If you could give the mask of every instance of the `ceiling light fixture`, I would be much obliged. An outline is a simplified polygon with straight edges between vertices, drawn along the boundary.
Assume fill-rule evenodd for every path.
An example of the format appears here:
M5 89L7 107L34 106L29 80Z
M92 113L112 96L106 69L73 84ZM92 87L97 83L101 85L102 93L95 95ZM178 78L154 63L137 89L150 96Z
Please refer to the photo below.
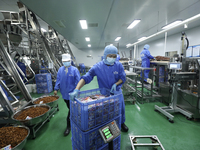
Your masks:
M48 32L43 28L40 29L44 32Z
M88 47L91 47L91 44L88 44Z
M188 28L188 24L186 24L188 23L184 24L184 28Z
M135 20L127 27L127 29L131 29L137 25L141 20L139 19Z
M115 40L115 41L119 41L121 38L122 37L117 37Z
M127 47L132 44L130 44L130 43L125 46Z
M182 20L177 20L169 24L162 27L162 29L167 29L172 27L182 22Z
M90 41L90 38L89 37L85 37L86 42L87 41Z
M80 24L81 24L81 28L84 29L88 29L87 25L87 21L85 20L79 20Z
M142 37L137 40L140 41L147 39L146 38L148 37Z

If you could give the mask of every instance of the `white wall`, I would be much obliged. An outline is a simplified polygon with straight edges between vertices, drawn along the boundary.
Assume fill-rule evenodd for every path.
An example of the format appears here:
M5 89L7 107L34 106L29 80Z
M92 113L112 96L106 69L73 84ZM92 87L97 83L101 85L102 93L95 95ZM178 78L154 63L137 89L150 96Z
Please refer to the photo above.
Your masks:
M91 66L100 61L103 54L104 49L92 49L91 47L91 50L80 50L74 46L74 45L69 42L70 48L71 46L72 51L76 58L78 65L79 63L83 63L87 66ZM165 56L165 49L164 51L165 41L164 35L163 33L163 37L157 40L149 42L147 41L146 43L150 45L150 49L149 49L152 56ZM179 53L181 46L181 33L178 33L167 37L166 46L166 52L173 51L178 51ZM189 40L189 46L200 45L200 27L195 27L195 28L185 31ZM126 57L130 58L130 49L134 49L132 48L120 47L119 50L120 57L122 57L121 53L122 51L126 53ZM136 59L140 59L140 53L143 49L144 44L137 45L136 54ZM134 50L132 50L132 57L133 59ZM88 55L92 55L92 57L87 57Z
M103 56L103 51L104 51L103 49L93 50L94 49L90 48L92 50L81 50L76 47L71 43L68 41L70 47L74 56L75 56L76 60L76 61L78 64L79 66L79 63L84 63L85 66L92 66L98 62L101 61L101 56ZM88 57L86 56L90 55L93 57Z
M147 41L146 43L150 45L150 49L149 49L152 56L165 56L164 46L165 42L164 34L163 33L163 38L150 42ZM173 51L178 51L179 53L181 46L181 33L179 33L167 37L166 48L166 52ZM185 31L186 34L188 39L189 39L189 46L200 45L200 27L195 27L195 28ZM138 49L136 57L139 59L140 59L140 53L143 49L143 46L146 44L140 44L138 47Z

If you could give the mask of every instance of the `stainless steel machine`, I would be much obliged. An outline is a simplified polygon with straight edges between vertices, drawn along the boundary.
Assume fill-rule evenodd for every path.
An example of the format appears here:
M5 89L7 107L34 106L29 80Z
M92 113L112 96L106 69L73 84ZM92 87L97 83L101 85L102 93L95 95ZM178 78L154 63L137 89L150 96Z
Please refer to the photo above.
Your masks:
M200 59L200 58L182 58L182 63L172 63L174 62L169 63L169 68L168 66L169 71L169 75L170 79L169 79L169 83L166 85L164 86L168 87L166 91L167 92L172 95L171 96L169 106L165 107L159 107L155 104L155 110L157 110L164 114L168 118L170 122L174 122L173 120L174 116L170 113L174 113L178 112L184 114L188 119L193 118L200 118L199 105L199 98L200 88L198 88L200 83L199 82ZM169 100L167 96L165 98ZM169 84L170 83L171 87Z

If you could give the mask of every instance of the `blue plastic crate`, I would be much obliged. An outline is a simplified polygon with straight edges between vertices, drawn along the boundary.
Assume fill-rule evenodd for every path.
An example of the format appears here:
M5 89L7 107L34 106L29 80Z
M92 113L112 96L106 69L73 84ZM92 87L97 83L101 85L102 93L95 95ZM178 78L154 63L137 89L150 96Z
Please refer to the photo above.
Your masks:
M105 144L101 147L97 149L94 149L95 150L109 150L108 144L107 143ZM72 149L75 150L80 150L76 144L72 141ZM92 150L93 150L93 149L92 149Z
M164 66L160 66L159 69L159 74L160 76L164 76L165 71L165 67Z
M51 75L50 73L43 73L41 74L37 74L35 75L35 79L36 83L39 82L45 82L51 80L52 80Z
M94 150L92 149L96 150L100 148L105 144L99 132L99 129L104 126L111 122L112 121L103 124L93 129L86 132L82 131L72 120L71 123L72 139L73 143L78 146L78 150ZM120 130L121 130L121 115L112 120L115 120Z
M164 82L164 77L160 77L159 80L159 82Z
M36 87L39 88L46 88L52 86L52 80L48 80L50 81L40 82L36 82Z
M37 93L49 93L53 91L53 87L51 86L45 88L43 87L37 87Z
M113 140L113 150L120 150L121 142L121 135L119 136Z
M85 103L78 100L77 98L85 97L97 94L108 95L110 95L110 90L104 88L91 90L79 92L79 96L74 100L76 101L70 101L70 116L73 121L77 123L77 124L81 130L86 131L90 129L94 128L105 122L107 122L120 115L121 113L121 108L123 97L122 93L119 92L114 95L98 100L90 102Z

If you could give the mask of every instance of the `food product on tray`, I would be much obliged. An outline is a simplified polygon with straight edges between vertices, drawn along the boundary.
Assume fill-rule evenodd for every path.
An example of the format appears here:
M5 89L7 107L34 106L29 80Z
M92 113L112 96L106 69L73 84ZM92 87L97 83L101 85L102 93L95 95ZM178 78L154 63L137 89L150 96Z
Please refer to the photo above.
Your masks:
M105 98L106 96L100 94L97 94L93 95L85 97L78 98L78 100L84 103L87 103L88 102L97 100Z
M32 118L34 118L43 114L47 112L49 109L48 107L32 107L25 109L21 111L19 115L17 115L18 113L14 116L14 119L19 120L28 120Z
M39 99L34 102L34 104L38 104L49 103L54 101L58 99L58 97L54 96L50 96L48 97L44 97Z
M157 61L169 61L171 59L168 57L161 56L157 56L155 57Z
M3 127L1 128L0 129L0 149L6 146L11 144L12 149L13 148L23 141L26 137L28 134L28 130L24 128L20 127Z

